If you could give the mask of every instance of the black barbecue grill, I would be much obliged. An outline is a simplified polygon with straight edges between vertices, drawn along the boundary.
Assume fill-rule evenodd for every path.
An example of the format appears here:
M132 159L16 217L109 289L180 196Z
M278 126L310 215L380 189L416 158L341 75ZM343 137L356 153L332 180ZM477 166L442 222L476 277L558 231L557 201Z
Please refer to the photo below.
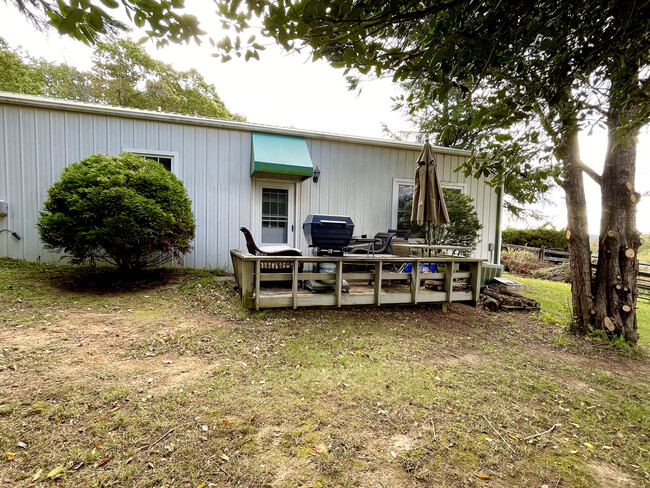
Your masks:
M348 247L354 230L354 224L349 216L344 216L309 214L303 224L303 231L307 242L316 256L343 256L344 248ZM318 263L317 272L324 274L323 280L307 280L303 283L304 287L313 292L321 292L334 291L336 281L331 278L324 278L335 273L336 265L332 263ZM349 285L346 280L342 280L342 292L349 292Z
M309 214L303 224L303 231L307 242L310 247L315 248L317 255L333 255L342 256L344 248L348 246L352 237L354 226L351 217L345 216Z

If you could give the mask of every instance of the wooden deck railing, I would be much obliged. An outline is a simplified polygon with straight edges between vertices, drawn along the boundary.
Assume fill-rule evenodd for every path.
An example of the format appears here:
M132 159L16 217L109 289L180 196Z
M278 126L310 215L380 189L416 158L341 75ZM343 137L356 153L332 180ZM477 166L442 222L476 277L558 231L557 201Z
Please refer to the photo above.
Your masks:
M231 250L231 258L243 306L254 309L283 307L292 308L313 306L386 305L432 303L442 303L444 310L449 302L463 302L476 305L479 299L482 259L445 256L419 257L398 257L390 255L332 256L256 256L240 250ZM331 280L334 285L331 292L311 293L299 286L304 280ZM303 270L310 264L315 265L319 263L335 263L335 274L326 274ZM422 264L434 263L437 268L435 273L424 273ZM396 272L405 263L411 263L411 270L407 272ZM424 280L437 285L433 291L421 285ZM350 293L343 293L343 279L351 284ZM348 269L368 267L369 271L356 271ZM286 270L276 270L268 268L279 267L283 264ZM458 290L460 281L466 285ZM265 283L274 286L265 288Z

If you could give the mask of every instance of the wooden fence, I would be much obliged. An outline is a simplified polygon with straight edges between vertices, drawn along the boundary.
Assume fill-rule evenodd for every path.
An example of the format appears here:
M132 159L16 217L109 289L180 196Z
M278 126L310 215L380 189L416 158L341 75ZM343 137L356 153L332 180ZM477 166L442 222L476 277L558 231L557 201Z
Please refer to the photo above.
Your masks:
M546 249L543 247L532 247L510 244L502 244L502 250L514 249L517 250L524 250L535 254L542 260L557 264L565 262L569 260L569 252L553 249ZM639 293L638 298L650 301L650 262L644 261L639 261L639 273L637 276L637 285ZM592 270L596 268L598 259L597 256L592 256Z

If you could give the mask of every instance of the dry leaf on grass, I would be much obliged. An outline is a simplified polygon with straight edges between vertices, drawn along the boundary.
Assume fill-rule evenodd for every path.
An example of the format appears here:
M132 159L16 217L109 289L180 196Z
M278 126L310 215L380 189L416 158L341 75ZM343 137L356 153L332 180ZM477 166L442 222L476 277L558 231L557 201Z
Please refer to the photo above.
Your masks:
M592 450L594 449L593 443L592 445L590 442L584 442L583 445Z
M38 480L41 476L43 472L43 469L41 468L33 475L32 480L33 481L34 481Z
M100 461L96 466L96 467L100 467L108 463L114 456L113 454L109 454L111 455L107 456Z
M491 478L491 476L486 474L480 474L476 473L475 476L480 479L483 480L490 480Z
M53 478L63 473L64 469L64 467L62 466L58 466L60 467L55 468L48 473L46 477L47 478Z
M328 451L328 447L326 444L322 443L313 448L310 453L312 455L322 455L327 453Z

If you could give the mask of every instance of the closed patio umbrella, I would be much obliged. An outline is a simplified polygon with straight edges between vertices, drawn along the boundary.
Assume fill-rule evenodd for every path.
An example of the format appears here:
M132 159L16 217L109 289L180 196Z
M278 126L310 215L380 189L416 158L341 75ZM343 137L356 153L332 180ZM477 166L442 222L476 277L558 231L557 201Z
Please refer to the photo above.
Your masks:
M450 222L440 182L436 172L437 164L433 150L428 140L427 140L417 160L418 167L415 174L411 220L412 224L422 225L427 224L427 243L431 245L431 223L448 223Z

